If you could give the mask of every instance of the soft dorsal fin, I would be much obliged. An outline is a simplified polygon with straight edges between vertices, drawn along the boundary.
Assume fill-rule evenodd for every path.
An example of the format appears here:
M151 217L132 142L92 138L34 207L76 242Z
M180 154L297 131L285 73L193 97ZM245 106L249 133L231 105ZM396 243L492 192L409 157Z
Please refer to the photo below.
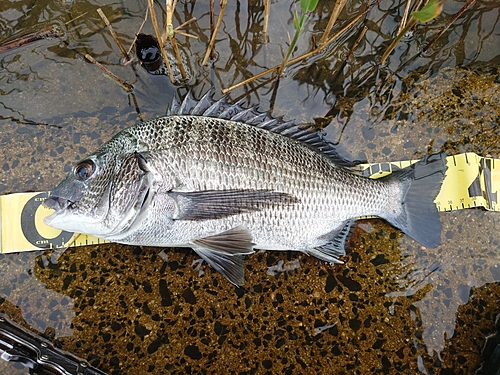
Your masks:
M276 118L265 112L259 111L257 106L247 107L243 107L243 101L241 100L233 104L228 102L225 95L218 100L213 100L214 90L212 89L203 95L200 100L196 100L190 90L181 102L175 95L167 112L167 116L176 115L184 115L212 117L239 122L265 129L270 131L304 143L324 154L337 164L346 167L352 167L359 163L350 161L340 156L337 151L334 144L325 139L325 132L321 130L315 129L312 125L300 126L290 121L285 121L280 117Z

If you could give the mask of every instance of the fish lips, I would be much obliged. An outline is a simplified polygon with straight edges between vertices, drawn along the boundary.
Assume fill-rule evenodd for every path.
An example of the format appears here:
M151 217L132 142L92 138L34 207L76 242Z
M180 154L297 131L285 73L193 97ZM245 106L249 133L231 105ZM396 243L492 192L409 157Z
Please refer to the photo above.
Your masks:
M74 203L79 201L85 192L86 188L83 182L76 180L71 173L55 188L51 191L48 198L42 203L46 207L56 211L43 219L46 225L51 225L56 217L64 216L73 205ZM58 228L62 230L66 228Z
M108 229L101 225L109 211L109 205L108 200L109 189L106 189L104 196L97 206L87 215L81 212L81 208L75 207L78 202L67 198L58 194L52 194L42 203L45 207L56 210L51 214L43 219L44 223L52 227L66 231L91 234L96 235L104 235L108 233Z
M50 226L53 221L58 217L59 217L70 207L73 202L68 199L52 195L43 202L43 206L47 208L55 210L52 214L48 216L43 219L44 223Z
M56 218L64 216L64 214L73 203L72 201L66 198L59 197L55 195L51 195L43 202L43 206L52 210L56 211L48 216L43 218L43 222L48 225L53 226L56 228L58 227L57 223L53 223ZM65 229L63 228L57 228L60 229Z
M68 199L51 195L43 202L43 206L47 208L55 210L57 212L62 211L72 204L72 202Z

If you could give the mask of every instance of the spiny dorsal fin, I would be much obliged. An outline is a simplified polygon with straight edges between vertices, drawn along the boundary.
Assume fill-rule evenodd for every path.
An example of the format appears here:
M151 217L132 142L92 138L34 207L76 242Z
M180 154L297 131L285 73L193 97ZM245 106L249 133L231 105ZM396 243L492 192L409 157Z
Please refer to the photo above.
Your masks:
M243 106L243 99L233 104L227 101L227 96L224 96L218 100L213 100L214 90L213 88L204 94L200 100L196 100L190 90L181 102L175 95L167 112L167 116L174 115L183 115L202 116L218 118L239 122L265 129L270 131L304 143L324 154L337 164L342 166L349 167L355 166L358 163L350 161L340 156L336 150L334 144L324 139L325 135L324 131L316 129L311 125L300 126L290 121L285 121L280 117L276 118L265 112L259 111L256 105L247 108Z

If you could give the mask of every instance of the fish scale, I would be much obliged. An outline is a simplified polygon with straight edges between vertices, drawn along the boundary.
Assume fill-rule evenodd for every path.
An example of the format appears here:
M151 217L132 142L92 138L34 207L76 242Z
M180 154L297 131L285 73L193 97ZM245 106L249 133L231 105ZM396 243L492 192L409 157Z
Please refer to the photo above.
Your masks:
M382 179L373 180L359 176L346 168L350 163L339 157L333 145L323 140L324 134L311 128L302 128L251 108L245 110L240 103L231 104L223 100L213 101L209 93L197 102L189 94L182 103L174 102L168 116L139 124L124 130L78 164L63 182L53 190L45 205L56 210L45 222L59 229L78 231L122 243L149 246L169 246L190 247L232 283L242 286L244 278L243 257L256 249L275 250L297 250L329 262L340 262L353 221L360 216L372 215L381 217L425 245L433 247L439 245L441 228L438 214L433 201L438 192L446 170L442 157L433 156Z

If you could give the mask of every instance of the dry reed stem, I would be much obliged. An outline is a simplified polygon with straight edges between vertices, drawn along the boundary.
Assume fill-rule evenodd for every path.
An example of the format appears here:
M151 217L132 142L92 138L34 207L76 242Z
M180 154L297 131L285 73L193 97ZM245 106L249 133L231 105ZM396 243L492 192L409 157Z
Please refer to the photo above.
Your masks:
M135 109L138 116L141 122L144 122L144 120L140 111L140 109L136 98L134 94L135 93L130 93L129 98L131 97L134 104ZM129 99L129 105L131 104Z
M183 65L181 56L175 38L173 26L173 15L177 1L178 0L166 0L166 19L165 30L166 34L169 39L181 74L182 79L186 81L187 75ZM162 44L165 45L166 39L162 40Z
M214 33L215 27L214 28L215 22L215 14L214 16L215 10L214 11L215 4L214 6L215 0L210 0L210 33L211 37Z
M436 41L439 37L441 37L446 30L462 15L465 10L471 6L475 1L476 0L469 0L452 18L444 28L422 49L422 52L426 52Z
M186 21L174 29L175 32L179 32L180 29L197 20L196 17L194 17ZM195 36L191 36L196 38L198 38ZM192 34L188 34L186 35L190 35Z
M167 35L171 35L173 32L173 17L174 9L175 5L173 0L166 0L166 29Z
M164 43L166 41L167 37L173 36L175 31L173 27L173 15L175 11L175 7L177 3L177 0L167 0L165 1L166 7L166 21L164 27L164 31L162 35Z
M396 35L400 33L404 28L406 26L406 22L407 22L409 12L411 5L411 0L407 0L406 6L400 23L398 30Z
M207 65L208 60L213 49L214 48L216 36L222 22L223 15L226 7L227 5L227 0L222 0L221 2L220 11L214 31L212 34L205 56L202 62L202 65Z
M121 43L111 24L106 16L102 11L101 8L98 8L97 11L100 16L107 26L112 36L122 53L125 59L125 61L129 61L130 59L129 55Z
M323 45L326 41L341 11L342 11L346 4L347 0L336 0L336 2L332 10L332 13L326 28L320 40L320 45Z
M4 43L0 44L0 53L25 45L29 43L43 39L61 37L65 35L63 31L57 24L52 26L43 28L43 29L24 35L20 37Z
M354 43L347 56L345 60L347 61L348 60L352 57L352 55L359 44L366 33L368 29L369 28L365 25L360 33L358 37Z
M91 62L97 66L102 70L106 73L105 74L109 76L114 80L127 91L131 91L133 90L133 86L122 79L116 75L107 68L94 59L91 55L85 53L85 57Z
M188 37L196 39L197 39L199 38L195 35L190 34L179 30L175 29L175 33Z
M84 12L86 13L81 14L78 16L64 23L66 25L67 25L72 22L73 22L86 15L87 13L88 15L88 12Z
M151 14L151 18L157 39L160 45L160 51L167 67L167 68L171 82L174 83L175 81L171 67L164 46L164 42L163 44L162 38L158 25L156 15L154 9L154 5L153 0L148 0L148 6Z
M270 0L265 0L264 7L264 16L263 33L263 37L264 41L267 41L267 36L268 26L269 16Z
M172 35L173 36L169 36L169 39L173 49L181 75L182 79L186 80L187 77L180 54L175 37Z
M149 11L149 6L146 10L145 16L131 44L127 52L130 54L132 49L134 46L138 34L140 34L147 20Z
M320 52L327 46L349 29L358 21L365 15L376 5L381 1L378 0L356 17L352 20L338 32L314 50L297 57L293 59L288 60L286 66L293 64L303 59L307 58ZM222 89L222 93L225 94L233 90L251 82L277 70L280 68L280 64L276 66L258 74L226 89Z

